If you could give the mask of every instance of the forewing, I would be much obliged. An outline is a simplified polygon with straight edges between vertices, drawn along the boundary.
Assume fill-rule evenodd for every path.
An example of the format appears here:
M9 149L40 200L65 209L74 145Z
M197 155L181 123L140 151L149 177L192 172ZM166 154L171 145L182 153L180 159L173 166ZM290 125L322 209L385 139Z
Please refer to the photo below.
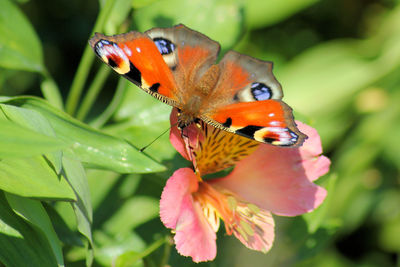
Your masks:
M216 61L220 48L219 44L206 36L196 31L190 29L183 25L178 25L171 28L154 28L145 33L149 35L159 48L165 61L173 73L174 77L181 95L188 93L188 91L192 90L201 77L210 67Z
M106 36L97 32L94 37L88 41L98 57L112 68L118 73L122 75L140 87L144 90L162 101L177 107L177 86L172 73L156 45L148 35L138 32L132 32L111 36Z

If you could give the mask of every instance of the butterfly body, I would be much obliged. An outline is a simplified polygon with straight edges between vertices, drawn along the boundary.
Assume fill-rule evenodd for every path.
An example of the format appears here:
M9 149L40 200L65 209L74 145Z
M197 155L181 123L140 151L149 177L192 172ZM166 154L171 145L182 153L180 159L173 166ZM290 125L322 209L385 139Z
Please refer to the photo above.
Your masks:
M205 36L182 25L169 28L154 28L144 33L136 32L112 36L107 36L97 33L89 42L97 55L118 73L122 75L156 98L179 109L178 126L182 129L194 122L201 120L218 128L256 140L260 142L283 146L300 146L306 137L296 128L290 107L280 100L283 96L280 84L276 80L272 73L272 63L255 59L251 57L232 51L227 52L220 62L215 63L220 49L219 44Z

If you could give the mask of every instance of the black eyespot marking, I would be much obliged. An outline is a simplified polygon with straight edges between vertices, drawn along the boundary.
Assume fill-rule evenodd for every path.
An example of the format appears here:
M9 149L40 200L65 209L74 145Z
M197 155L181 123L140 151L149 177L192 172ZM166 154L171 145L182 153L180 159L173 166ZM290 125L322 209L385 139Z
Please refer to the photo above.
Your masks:
M251 91L254 98L258 101L271 99L272 97L272 91L269 87L262 83L254 82L256 83L252 83L251 87Z
M222 124L223 126L228 128L229 127L232 125L232 118L228 117L226 121Z
M137 85L140 86L142 85L141 78L141 73L130 61L130 71L124 75L127 79L131 81Z
M277 140L275 139L270 137L266 137L265 139L264 137L264 142L271 144L273 142Z
M176 46L171 41L164 38L158 37L156 38L153 39L153 40L157 47L159 51L162 55L164 55L172 53L175 49Z
M108 65L109 65L113 68L118 67L118 65L112 58L108 58Z
M160 86L160 83L155 83L148 89L151 91L157 93Z
M258 126L250 125L243 128L236 130L236 133L243 136L253 139L254 139L254 133L259 130L263 128L264 127Z

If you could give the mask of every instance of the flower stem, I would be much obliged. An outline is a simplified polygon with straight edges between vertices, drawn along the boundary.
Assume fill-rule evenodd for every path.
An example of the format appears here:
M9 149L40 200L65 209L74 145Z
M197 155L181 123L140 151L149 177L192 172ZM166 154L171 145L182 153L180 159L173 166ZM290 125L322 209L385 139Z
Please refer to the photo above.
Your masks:
M111 69L107 66L103 64L100 68L95 77L87 92L82 101L82 103L78 110L77 115L76 117L80 120L84 120L94 103L97 98L100 91Z
M79 64L78 69L75 76L73 81L71 87L66 103L66 110L69 114L74 115L77 106L82 93L84 84L86 80L88 73L94 58L94 54L91 50L90 46L86 45L82 58ZM101 10L97 19L91 35L93 35L94 32L102 30L104 25L105 24L114 4L115 0L107 0L104 6Z
M107 107L103 113L99 115L96 119L89 123L92 127L97 128L101 128L110 118L114 113L118 107L121 103L125 94L127 86L127 80L124 78L120 78L117 86L116 91L111 102Z
M128 252L119 256L116 261L116 266L131 266L137 262L139 260L144 258L148 256L156 250L166 242L169 240L165 237L158 239L149 246L143 251L139 253L135 252Z
M167 242L165 242L163 254L161 258L161 260L159 266L166 266L168 262L170 256L171 248L171 244L173 244L173 240L172 240L171 236L166 236L166 238Z

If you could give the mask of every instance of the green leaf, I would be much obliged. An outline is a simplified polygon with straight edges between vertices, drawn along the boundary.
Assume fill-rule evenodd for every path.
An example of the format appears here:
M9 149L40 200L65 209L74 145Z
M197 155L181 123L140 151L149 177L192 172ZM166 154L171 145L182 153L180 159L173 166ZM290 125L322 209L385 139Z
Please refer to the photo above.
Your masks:
M126 252L118 257L115 262L115 266L122 267L136 266L135 267L143 266L141 259L148 256L156 250L166 242L168 241L168 238L163 237L155 241L143 251L139 253L135 251L130 251Z
M45 135L56 138L56 135L54 130L46 118L44 117L38 112L31 110L4 104L0 104L0 107L8 119L9 119L23 126ZM61 169L61 160L62 154L61 150L57 151L54 151L50 153L46 154L47 159L52 163L57 173L60 173ZM60 139L59 143L64 143ZM68 145L65 142L65 147Z
M147 148L146 147L145 153L160 162L163 162L172 159L176 153L169 140L168 130L170 126L169 118L171 110L171 107L150 96L133 85L129 85L120 108L115 115L114 119L122 122L103 129L107 132L129 141L134 142L140 147L144 147L156 139L161 134L166 131L167 132L159 138Z
M20 97L7 101L7 103L38 111L50 122L55 131L58 138L68 143L72 143L71 149L65 151L65 155L75 158L80 161L84 162L99 168L108 169L123 173L140 172L152 172L161 171L165 169L162 165L152 160L139 151L132 145L118 138L105 134L86 125L63 112L54 108L44 101L38 98L28 97Z
M302 215L304 220L307 222L308 230L309 233L315 233L322 224L327 221L327 215L331 205L335 205L334 193L330 194L328 192L328 194L322 205L315 210L309 213ZM327 184L326 189L329 192L334 192L337 179L337 175L331 175L326 179L328 180Z
M12 210L6 200L3 193L0 192L0 262L8 267L19 267L23 266L38 267L52 267L57 266L57 262L51 249L44 235L31 226L23 219L16 215Z
M236 42L242 32L243 18L241 1L215 0L195 0L191 1L175 0L160 0L137 10L134 14L134 19L139 31L144 31L154 27L169 27L177 24L182 23L191 28L202 33L219 42L224 49L232 47Z
M128 200L116 211L115 215L108 220L104 226L105 230L110 234L117 235L122 235L129 232L136 227L146 222L159 216L159 201L155 198L144 196L137 196Z
M53 137L42 134L20 126L14 123L0 118L0 158L27 157L44 154L53 151L59 150L68 146L66 143ZM1 115L3 113L0 111Z
M358 90L376 80L380 74L375 70L374 66L363 54L358 42L354 40L347 40L345 41L334 41L316 46L300 55L288 65L279 74L280 80L285 91L285 96L284 100L291 104L296 110L307 115L315 114L328 108L337 108L337 105L344 104L347 99ZM310 106L309 99L319 99Z
M56 232L54 230L50 219L42 205L39 201L21 197L11 194L5 194L7 200L12 209L19 215L27 221L40 229L46 237L55 256L57 260L58 266L64 266L63 256L62 254L61 243L57 236Z
M114 34L118 33L118 29L120 26L126 19L132 8L132 0L118 0L120 1L116 1L107 19L107 21L104 27L105 33L108 34Z
M64 178L57 175L47 161L42 157L38 156L36 157L25 158L5 159L0 160L0 188L3 190L17 195L34 198L49 199L60 200L75 201L75 195L70 186Z
M84 247L84 245L81 238L81 234L76 231L76 224L74 212L72 207L69 203L65 202L57 202L54 206L52 202L50 206L45 203L43 203L47 213L49 216L55 231L56 231L58 237L65 246L69 246ZM72 221L73 227L70 227L64 219L66 217ZM66 208L61 211L60 206L64 207Z
M76 194L77 198L77 202L72 204L74 208L75 213L77 220L77 225L79 232L83 234L88 240L90 244L86 258L89 266L90 266L93 259L93 241L92 237L91 226L93 219L92 212L92 208L90 200L90 194L85 171L81 163L78 161L65 157L63 157L63 167L67 178L69 182L73 188Z
M111 266L117 257L126 252L137 251L142 251L146 248L146 244L144 240L136 233L132 231L123 235L113 236L106 234L102 231L95 231L94 234L97 246L97 252L95 256L96 261L100 262L103 266Z
M160 1L158 0L134 0L136 1L132 1L132 4L133 8L139 8L147 6L153 3L153 2Z
M115 266L120 267L128 267L130 266L135 267L139 267L144 266L144 264L142 260L143 256L142 254L134 251L128 251L121 255L117 258L117 261Z
M42 50L40 42L30 23L15 5L10 0L2 0L0 3L0 67L15 69L41 72L44 70L42 58Z
M245 11L246 25L250 28L258 28L267 26L278 22L292 15L319 1L317 0L285 0L287 1L275 0L262 1L256 0L244 0L245 7Z

